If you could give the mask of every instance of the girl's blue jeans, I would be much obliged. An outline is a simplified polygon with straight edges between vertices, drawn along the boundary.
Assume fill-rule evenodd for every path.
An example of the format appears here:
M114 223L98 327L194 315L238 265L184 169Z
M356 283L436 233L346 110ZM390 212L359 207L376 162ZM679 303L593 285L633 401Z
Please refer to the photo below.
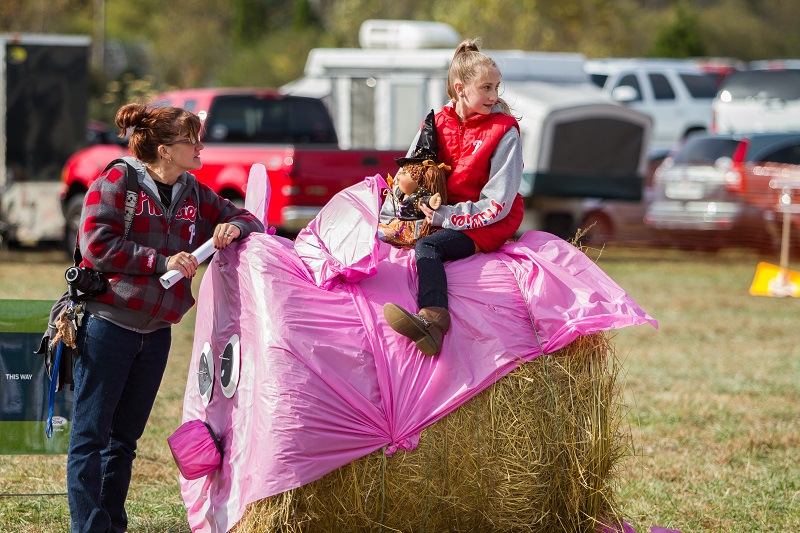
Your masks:
M125 531L128 526L125 506L138 439L142 436L157 394L167 362L171 341L171 328L164 328L148 334L136 333L87 313L79 330L77 342L80 355L75 361L73 414L67 464L67 486L72 532L88 532Z
M475 254L475 243L466 235L459 231L448 229L441 229L417 242L415 248L415 259L418 276L418 305L420 309L428 307L438 307L448 309L447 280L444 262L462 259Z

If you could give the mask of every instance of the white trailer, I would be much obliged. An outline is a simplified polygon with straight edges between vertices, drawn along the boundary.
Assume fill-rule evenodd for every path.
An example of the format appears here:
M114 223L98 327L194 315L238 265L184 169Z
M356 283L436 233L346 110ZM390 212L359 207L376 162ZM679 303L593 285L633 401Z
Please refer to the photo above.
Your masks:
M585 58L582 54L528 52L516 50L485 50L498 64L502 73L501 95L520 119L525 166L521 192L526 199L526 218L521 229L542 229L564 237L572 236L582 215L582 200L587 197L639 200L647 162L647 148L653 122L648 116L619 105L589 81L584 69ZM360 48L314 49L309 53L303 77L283 87L284 93L320 97L329 105L342 146L356 148L407 149L430 109L439 110L446 101L446 75L453 53L461 38L449 25L429 22L371 20L365 22L360 31ZM431 44L439 48L422 48Z
M64 238L64 218L60 203L60 178L62 167L69 156L86 144L88 111L90 38L86 36L38 34L0 34L0 241L7 239L24 243L33 243L50 240L59 241Z

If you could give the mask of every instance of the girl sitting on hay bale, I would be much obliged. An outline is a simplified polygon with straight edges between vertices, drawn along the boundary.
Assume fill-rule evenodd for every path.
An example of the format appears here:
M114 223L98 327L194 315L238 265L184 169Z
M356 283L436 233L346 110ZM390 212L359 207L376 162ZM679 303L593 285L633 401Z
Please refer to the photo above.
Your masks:
M495 61L481 52L478 40L466 40L458 46L448 71L447 92L451 100L433 117L433 111L423 125L419 140L426 141L434 156L452 168L447 180L447 196L452 204L433 209L424 205L420 206L428 224L442 228L416 242L415 259L419 282L416 313L412 313L393 302L387 303L383 310L386 320L396 332L411 339L423 354L431 356L438 354L451 322L444 262L464 259L478 252L493 252L515 235L523 219L523 203L519 191L522 175L522 161L519 126L509 107L499 96L501 73Z

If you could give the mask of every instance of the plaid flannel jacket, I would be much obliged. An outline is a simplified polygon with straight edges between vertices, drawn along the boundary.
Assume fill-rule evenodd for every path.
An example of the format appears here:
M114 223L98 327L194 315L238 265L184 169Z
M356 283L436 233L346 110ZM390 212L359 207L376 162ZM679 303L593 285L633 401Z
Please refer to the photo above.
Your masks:
M144 313L154 318L176 324L195 303L191 290L191 280L185 278L166 291L161 285L158 277L165 272L167 257L181 251L193 251L213 236L213 230L219 223L228 222L236 225L241 231L240 239L247 237L251 232L264 232L263 224L254 215L219 196L207 186L201 183L190 173L184 172L179 179L180 189L169 209L164 207L157 192L144 185L145 167L137 160L128 156L127 160L137 170L139 186L137 208L127 239L123 239L126 189L125 174L127 170L124 164L115 165L102 174L90 187L85 197L79 232L80 251L83 259L81 265L102 272L109 282L109 291L95 299L99 302Z

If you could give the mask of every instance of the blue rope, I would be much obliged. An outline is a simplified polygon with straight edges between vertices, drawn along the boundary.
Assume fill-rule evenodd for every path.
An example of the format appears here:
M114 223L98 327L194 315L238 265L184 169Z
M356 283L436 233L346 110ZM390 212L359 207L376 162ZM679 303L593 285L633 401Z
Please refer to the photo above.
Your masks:
M53 429L52 420L53 418L56 388L57 380L63 348L63 341L59 340L50 383L49 392L49 409L45 432L48 439L52 437Z

